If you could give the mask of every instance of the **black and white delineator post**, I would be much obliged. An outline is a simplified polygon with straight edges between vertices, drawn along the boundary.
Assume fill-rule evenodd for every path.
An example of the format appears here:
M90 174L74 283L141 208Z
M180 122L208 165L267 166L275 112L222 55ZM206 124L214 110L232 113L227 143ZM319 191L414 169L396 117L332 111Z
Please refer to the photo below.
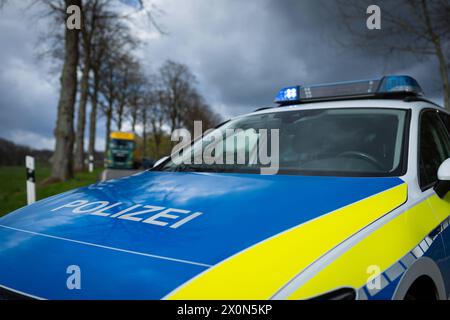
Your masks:
M90 173L92 173L94 170L94 157L93 155L89 155L89 168L88 168Z
M26 183L27 187L27 204L29 205L35 202L36 201L35 178L35 160L34 158L30 156L26 156L26 165L27 179Z

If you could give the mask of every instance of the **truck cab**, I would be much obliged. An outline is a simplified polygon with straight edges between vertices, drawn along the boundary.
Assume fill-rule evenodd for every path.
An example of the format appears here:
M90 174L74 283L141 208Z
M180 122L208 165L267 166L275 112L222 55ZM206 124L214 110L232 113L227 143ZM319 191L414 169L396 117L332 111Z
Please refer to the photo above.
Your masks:
M134 155L136 148L136 139L135 134L131 133L123 132L111 132L110 139L108 147L106 163L106 167L110 169L133 169L134 165Z

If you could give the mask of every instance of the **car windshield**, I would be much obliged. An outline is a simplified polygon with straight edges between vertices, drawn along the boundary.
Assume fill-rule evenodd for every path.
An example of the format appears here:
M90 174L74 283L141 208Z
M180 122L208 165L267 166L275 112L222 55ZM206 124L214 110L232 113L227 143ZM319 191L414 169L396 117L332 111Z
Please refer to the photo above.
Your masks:
M114 139L112 139L110 143L110 148L113 149L132 150L134 147L134 142L130 140Z
M257 146L264 140L269 154L278 153L278 174L349 176L400 176L403 171L403 158L407 117L407 110L380 108L354 108L299 110L249 115L232 120L203 136L181 152L172 155L170 159L154 170L173 171L221 172L257 173L264 165L252 156ZM208 163L188 160L202 155L208 148L214 157L223 152L223 162ZM272 146L274 135L273 130L277 130L278 145L276 149ZM242 161L227 161L238 159ZM242 154L246 155L243 159Z

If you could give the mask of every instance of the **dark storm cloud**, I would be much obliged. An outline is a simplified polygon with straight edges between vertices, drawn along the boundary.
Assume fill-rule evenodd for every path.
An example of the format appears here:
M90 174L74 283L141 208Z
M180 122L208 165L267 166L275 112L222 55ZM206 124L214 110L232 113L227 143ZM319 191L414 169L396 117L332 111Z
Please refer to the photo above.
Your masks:
M325 0L255 0L251 1L233 0L212 1L202 0L157 0L158 6L167 13L158 19L169 35L159 36L144 23L137 23L134 32L140 37L147 40L147 45L138 53L144 64L154 71L168 58L188 65L197 77L199 89L212 106L226 117L250 111L261 106L272 105L273 98L280 87L293 84L329 82L356 79L363 79L390 73L405 73L417 77L431 96L439 96L439 78L437 64L431 60L419 63L410 56L394 56L386 59L378 53L348 48L338 44L348 38L338 15L335 1ZM25 15L18 10L9 9L0 14L0 57L2 64L0 71L0 136L27 141L28 137L35 137L36 143L28 144L51 147L58 92L57 74L50 80L45 62L35 60L36 29L26 23ZM104 137L103 125L99 124L98 140L102 141ZM361 12L361 28L365 28L365 12Z
M170 32L170 36L151 42L146 53L157 64L161 63L162 59L169 58L188 64L199 78L199 87L212 105L227 116L250 111L256 107L270 105L279 87L293 84L329 82L377 77L384 74L399 73L406 73L416 77L423 83L427 92L433 96L439 95L439 80L437 65L433 62L427 61L419 63L412 57L399 55L386 58L375 52L365 51L347 47L339 44L349 39L338 13L336 2L321 0L279 0L239 1L235 0L218 2L197 0L199 1L163 1L167 15L163 20ZM364 10L361 14L361 28L365 28L366 15Z
M309 83L331 82L358 79L366 79L388 74L408 74L418 79L430 96L435 97L440 95L440 81L437 63L433 57L420 61L412 55L403 53L392 53L388 55L377 50L363 50L351 45L352 43L350 35L338 11L347 9L338 7L337 2L325 0L315 1L309 1L281 0L282 6L274 4L273 8L279 18L279 21L284 21L285 29L291 36L288 41L293 44L292 50L304 59L307 66L307 71L300 80ZM369 31L366 27L366 14L363 10L354 25L369 38L375 33L385 31ZM395 3L387 1L376 1L383 11L395 4L395 10L404 10ZM375 2L370 0L360 0L367 5L360 5L364 8ZM314 32L299 33L295 31L297 27L301 30L314 30ZM418 23L411 18L411 24ZM302 45L303 41L307 43L306 47ZM399 38L404 37L400 33Z
M55 105L56 89L47 76L48 69L37 58L35 48L38 36L36 28L33 28L33 24L26 20L26 16L14 4L6 8L0 15L0 41L1 45L0 56L1 65L0 72L0 136L17 142L40 147L52 147L51 134L55 119L56 110Z

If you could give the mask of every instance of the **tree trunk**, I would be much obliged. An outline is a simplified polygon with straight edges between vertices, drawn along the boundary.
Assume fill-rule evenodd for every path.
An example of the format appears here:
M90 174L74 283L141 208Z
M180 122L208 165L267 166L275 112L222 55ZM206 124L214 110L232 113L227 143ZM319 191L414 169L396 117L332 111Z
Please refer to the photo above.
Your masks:
M79 30L70 30L66 28L65 33L65 46L64 63L61 78L61 83L60 96L58 106L56 127L54 132L55 138L55 148L52 160L52 164L51 179L61 181L65 181L73 177L73 154L74 132L73 124L74 122L74 106L76 98L77 86L77 70L79 55ZM78 5L81 9L81 0L65 0L66 8L71 5Z
M136 133L137 118L138 116L136 109L137 111L137 109L136 105L134 108L136 108L132 112L132 132L135 133Z
M90 62L89 51L86 46L83 71L82 72L82 77L80 87L81 91L80 98L77 123L77 127L75 143L74 166L76 171L80 171L84 169L84 140L86 117L86 107L88 98L89 90L89 82Z
M161 141L161 134L159 133L154 135L155 145L155 151L157 159L161 157L160 151Z
M153 136L155 144L155 155L152 156L158 158L160 157L160 153L161 137L160 129L157 128L157 124L155 120L153 123L152 121L153 135Z
M171 130L172 134L177 128L176 119L176 114L173 112L172 111L171 118Z
M124 101L121 101L119 106L118 113L118 123L117 121L118 127L118 131L121 131L122 129L123 114L124 110Z
M109 144L110 140L111 129L112 115L113 105L112 101L109 101L108 104L108 108L106 114L106 129L105 148L105 157L107 154L107 152L109 148Z
M117 113L117 114L118 120L117 118L118 131L122 130L124 109L125 108L126 100L126 93L125 93L128 87L128 70L125 66L125 68L123 76L124 79L122 85L122 91L124 91L120 94L119 103L119 107Z
M94 156L95 152L96 127L97 111L98 100L99 82L99 76L97 71L94 71L94 88L92 98L92 107L90 115L89 132L89 145L88 149L89 155L90 155Z
M147 130L147 111L145 107L144 108L142 112L143 133L143 144L142 149L143 147L142 153L142 157L145 158L146 158L146 148Z

